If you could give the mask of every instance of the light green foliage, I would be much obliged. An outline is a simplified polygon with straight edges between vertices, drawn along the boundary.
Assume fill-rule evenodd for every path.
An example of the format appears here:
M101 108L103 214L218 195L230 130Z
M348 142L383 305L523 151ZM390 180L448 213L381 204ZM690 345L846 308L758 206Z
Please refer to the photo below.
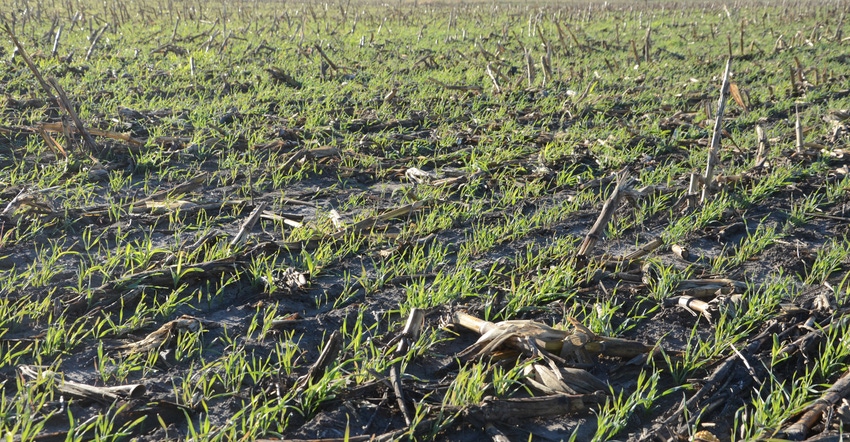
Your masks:
M592 441L603 441L608 440L626 426L631 415L648 411L652 406L662 395L658 390L659 373L649 374L645 371L641 371L637 378L634 392L628 394L623 391L618 393L611 391L613 397L606 400L606 402L597 413L597 429Z
M607 401L596 409L596 440L623 438L635 415L658 414L659 384L690 393L693 379L741 348L787 307L820 289L828 304L805 312L817 321L799 329L823 332L816 356L778 355L794 334L775 339L762 383L749 391L733 422L732 439L769 438L848 366L845 319L850 283L845 207L850 184L846 156L848 117L845 5L834 2L770 5L747 1L723 6L664 2L531 4L502 2L323 3L199 1L52 2L0 0L0 21L10 27L44 78L56 78L98 146L90 149L5 37L0 42L0 373L0 436L28 442L61 420L69 440L129 440L157 426L168 437L213 441L285 436L360 388L385 387L391 366L401 367L404 385L419 393L405 439L439 439L488 394L500 398L532 394L522 385L522 364L474 360L438 379L419 379L406 369L453 358L444 342L459 338L436 323L458 309L471 309L489 321L529 319L577 321L598 335L654 340L667 350L650 359L633 386L613 387ZM38 365L103 386L151 382L187 411L175 424L121 418L132 411L122 401L85 408L46 380L26 381L12 373L21 365ZM732 56L732 78L746 106L728 100L714 193L703 203L685 194L691 175L705 170L723 63ZM716 278L740 279L736 304L713 292L712 317L675 317L663 301L682 294L682 280ZM589 256L575 254L615 184L615 172L635 178ZM197 329L175 331L155 350L132 352L125 349L183 314L200 318ZM340 328L344 344L339 356L311 382L299 383L333 327ZM422 334L403 352L396 351L403 320L416 307L429 313ZM248 214L260 201L268 207L242 242L232 242ZM284 268L301 274L308 284L287 289L274 283ZM657 236L663 245L636 261L618 259ZM758 124L769 141L761 168L755 168ZM800 113L806 152L796 152L795 112ZM747 232L721 239L718 230L742 221ZM686 263L669 252L673 244L692 248ZM389 210L416 204L417 210L382 220ZM202 180L191 190L172 191L203 172ZM378 406L397 412L389 389ZM792 360L802 372L772 368ZM414 167L429 175L420 182L408 173ZM344 437L359 435L351 422ZM57 54L51 46L59 28Z

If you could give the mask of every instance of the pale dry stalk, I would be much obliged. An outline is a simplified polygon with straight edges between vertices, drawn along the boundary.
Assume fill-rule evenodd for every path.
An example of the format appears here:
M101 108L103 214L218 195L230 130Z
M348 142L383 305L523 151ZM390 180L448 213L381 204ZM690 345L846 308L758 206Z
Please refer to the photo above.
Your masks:
M704 204L711 194L714 175L714 170L719 159L719 152L721 139L723 115L725 108L730 84L729 79L730 75L731 59L727 59L720 95L717 112L715 118L712 138L710 146L704 179L704 183L701 201Z

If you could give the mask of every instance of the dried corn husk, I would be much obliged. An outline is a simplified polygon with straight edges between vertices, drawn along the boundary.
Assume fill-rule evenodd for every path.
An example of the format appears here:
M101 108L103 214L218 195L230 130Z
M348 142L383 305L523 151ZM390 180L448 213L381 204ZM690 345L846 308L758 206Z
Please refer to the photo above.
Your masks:
M607 391L608 386L603 382L585 370L581 369L565 367L559 367L550 360L548 364L534 363L525 367L524 371L526 383L533 388L545 394L556 394L560 393L573 394L589 394L598 391Z
M168 322L138 342L131 343L118 347L125 355L156 350L168 343L181 331L196 332L201 329L201 321L189 315L183 315L180 317Z
M556 329L535 321L525 320L511 320L494 323L480 319L465 313L459 312L454 315L454 323L482 334L477 342L462 352L459 356L466 359L473 359L493 354L507 347L533 354L536 349L545 350L551 354L558 355L573 362L585 363L590 362L589 354L603 354L607 356L630 358L650 351L654 348L635 341L599 336L574 320L570 321L575 329L570 331Z
M693 442L720 442L720 440L714 435L708 431L702 430L693 435Z

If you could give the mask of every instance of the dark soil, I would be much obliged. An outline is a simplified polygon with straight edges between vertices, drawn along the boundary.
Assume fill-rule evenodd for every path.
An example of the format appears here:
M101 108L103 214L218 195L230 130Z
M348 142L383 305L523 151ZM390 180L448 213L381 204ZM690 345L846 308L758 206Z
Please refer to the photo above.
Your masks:
M687 351L692 335L710 343L721 314L715 305L712 320L653 296L643 261L621 264L536 305L525 306L514 317L504 318L513 279L545 278L547 268L525 273L515 272L517 256L538 251L558 238L575 237L578 243L593 225L613 188L612 173L639 176L642 168L691 161L689 151L710 139L709 130L682 129L695 137L676 140L676 145L656 134L690 126L689 121L666 119L646 134L636 134L622 149L645 146L650 152L616 170L604 166L607 161L594 140L570 147L570 152L545 165L550 172L535 173L538 154L560 134L597 125L645 127L638 90L624 91L617 103L586 104L570 112L536 108L534 99L553 94L566 101L573 100L567 84L553 82L547 89L508 89L500 96L491 91L459 91L452 98L458 108L473 109L504 100L530 105L505 116L508 121L477 122L472 111L451 117L423 106L397 120L377 120L380 99L336 103L337 119L321 131L277 113L278 102L259 102L274 135L257 145L240 136L216 137L214 128L193 128L187 109L122 110L114 115L92 115L90 129L115 130L110 122L121 121L122 131L146 141L152 128L170 124L168 135L141 146L107 137L96 137L100 151L91 153L106 172L93 174L89 158L68 161L64 179L97 188L98 200L69 209L61 189L32 193L41 201L28 206L28 212L9 212L0 218L0 271L7 274L46 264L39 254L53 248L71 252L59 257L47 282L18 288L1 296L10 305L44 301L67 324L88 329L106 320L121 323L173 295L180 299L175 309L150 313L142 323L56 351L54 361L27 354L0 368L5 397L26 393L19 368L24 365L54 365L65 380L99 387L115 385L98 367L102 352L115 360L131 357L128 350L165 324L189 316L203 329L201 353L185 359L172 338L149 350L160 355L151 368L130 373L121 383L145 385L144 394L114 401L56 395L35 414L47 423L36 441L63 440L73 431L67 415L72 414L77 425L100 413L114 416L116 427L145 418L125 438L139 441L181 440L193 437L187 419L199 426L206 415L213 426L227 427L240 412L287 401L334 332L361 321L369 344L390 352L405 322L406 288L418 280L431 284L439 272L454 273L462 243L481 227L531 215L573 198L585 188L595 192L596 198L566 218L477 254L470 265L485 272L498 267L499 285L481 290L474 286L450 303L426 309L423 332L438 330L439 341L407 361L401 383L410 405L428 408L427 418L438 418L445 393L459 371L457 355L479 338L477 334L450 323L455 311L483 317L491 311L499 318L568 326L566 316L586 321L589 309L604 302L620 306L609 323L626 330L618 338L659 346L675 362ZM734 347L709 360L679 383L671 374L661 353L631 360L602 353L586 369L611 387L609 393L629 395L646 367L658 367L660 391L673 390L647 408L636 408L616 437L621 440L687 440L689 431L705 429L725 441L738 436L733 432L741 411L770 376L786 380L810 366L818 345L800 346L776 366L768 366L774 336L784 344L843 318L849 306L835 301L848 298L833 290L845 289L846 260L827 278L826 284L804 284L819 250L835 239L847 239L850 202L846 191L805 220L791 218L793 205L827 185L846 181L848 157L778 151L763 167L747 170L744 182L721 185L717 193L740 203L675 244L663 244L644 261L689 271L694 279L728 278L747 283L747 289L705 299L716 303L738 293L747 299L767 284L787 276L787 293L772 320L754 325ZM415 238L393 236L434 209L430 206L349 235L362 237L361 245L310 275L301 251L330 244L333 250L345 243L331 234L296 240L284 237L273 220L262 218L249 232L246 241L226 262L197 262L201 266L175 283L171 273L183 252L202 237L198 229L185 227L209 218L213 234L201 246L212 252L235 237L252 210L266 203L273 213L301 223L327 226L332 209L342 214L344 224L410 204L410 196L433 183L416 183L404 174L412 166L446 175L466 166L471 150L503 135L500 127L510 122L522 131L513 142L525 146L525 156L497 164L477 175L461 171L448 198L431 203L458 207L484 200L490 209L471 218L454 218L451 226ZM387 372L370 373L369 380L337 387L311 411L283 406L275 417L282 425L270 428L265 437L310 440L368 435L404 438L407 427ZM590 440L596 431L596 404L583 412L491 422L496 431L470 418L468 410L448 409L458 417L437 428L432 420L412 430L418 440L477 441L501 431L509 440ZM1 111L22 123L15 127L0 127L0 181L23 163L25 168L52 167L62 159L54 153L26 157L26 144L39 136L29 126L61 121L62 109L48 101L25 100L26 94L0 81L7 98ZM259 378L243 377L236 394L190 395L191 402L175 394L194 376L215 376L202 364L238 351L258 361L274 355L276 345L297 345L296 367L291 373L273 365ZM660 235L678 219L700 208L673 205L686 192L689 176L676 176L664 189L673 195L662 210L613 238L603 237L589 257L558 256L558 264L574 260L578 267L622 256ZM365 276L374 282L386 251L402 255L416 242L448 246L449 258L425 274L396 275L374 288L356 285L347 292L345 275ZM110 202L139 202L158 191L186 184L168 179L162 170L184 169L207 173L183 198L195 204L180 211L123 211L116 220L105 209ZM145 236L159 251L143 267L118 269L83 283L82 293L77 290L81 266L90 265L89 257L140 246ZM0 352L11 353L42 342L50 327L56 327L56 317L31 313L0 326ZM738 267L712 274L712 259L731 255L760 228L774 228L784 234ZM804 169L814 164L822 175L795 173L781 186L753 204L746 202L751 184L780 168ZM544 185L544 195L504 206L508 175L517 183ZM292 158L297 175L283 185L272 184L271 159ZM248 270L259 260L270 260L280 278L274 292ZM789 110L775 111L772 102L753 103L751 112L773 109L760 123L766 127L788 124ZM735 169L754 160L754 154L739 154L724 143L719 169ZM251 168L232 175L222 159L227 151L257 159ZM216 97L253 91L254 84L225 82L220 91L195 90L201 96ZM248 333L253 318L270 308L276 321L265 336ZM235 110L224 111L214 126L234 132L246 117ZM694 112L702 103L715 100L713 84L697 104L683 101L662 114ZM169 155L163 165L140 162L137 149L164 149ZM822 85L821 105L844 95L838 77ZM565 186L555 179L557 171L578 170L590 179ZM21 186L0 188L0 208L32 189ZM372 155L373 167L350 168L346 155ZM812 141L840 150L847 144L846 134L830 140L826 135ZM628 218L635 208L626 200L618 204L614 224ZM331 366L354 371L346 346ZM843 424L836 418L810 432L828 434ZM683 411L683 404L705 385L704 397ZM129 180L117 190L107 180L113 173ZM730 370L716 385L710 385L716 369L726 366ZM322 74L322 81L347 82L342 73ZM101 238L100 249L85 249L86 237ZM190 141L201 131L209 135L204 146ZM306 284L286 283L288 268ZM27 121L31 109L42 111L43 121ZM754 131L754 125L735 123L734 131ZM671 245L686 247L690 255L676 256ZM529 390L519 388L513 398L530 398ZM168 95L168 91L138 91L139 94ZM97 439L94 430L79 435L84 439ZM832 385L841 373L820 381ZM26 237L27 228L46 225ZM13 65L20 76L29 74L19 65Z

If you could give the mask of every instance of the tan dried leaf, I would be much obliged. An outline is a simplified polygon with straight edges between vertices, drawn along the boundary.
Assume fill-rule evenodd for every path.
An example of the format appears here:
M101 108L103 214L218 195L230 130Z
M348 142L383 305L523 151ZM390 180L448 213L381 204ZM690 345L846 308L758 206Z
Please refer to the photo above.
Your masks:
M749 110L743 98L739 89L735 83L730 83L729 87L729 91L733 98L736 103L745 111Z
M557 366L550 360L548 366L540 363L531 364L524 369L525 379L530 386L546 394L556 394L560 393L573 394L589 394L598 391L608 391L608 386L590 373L582 369Z

